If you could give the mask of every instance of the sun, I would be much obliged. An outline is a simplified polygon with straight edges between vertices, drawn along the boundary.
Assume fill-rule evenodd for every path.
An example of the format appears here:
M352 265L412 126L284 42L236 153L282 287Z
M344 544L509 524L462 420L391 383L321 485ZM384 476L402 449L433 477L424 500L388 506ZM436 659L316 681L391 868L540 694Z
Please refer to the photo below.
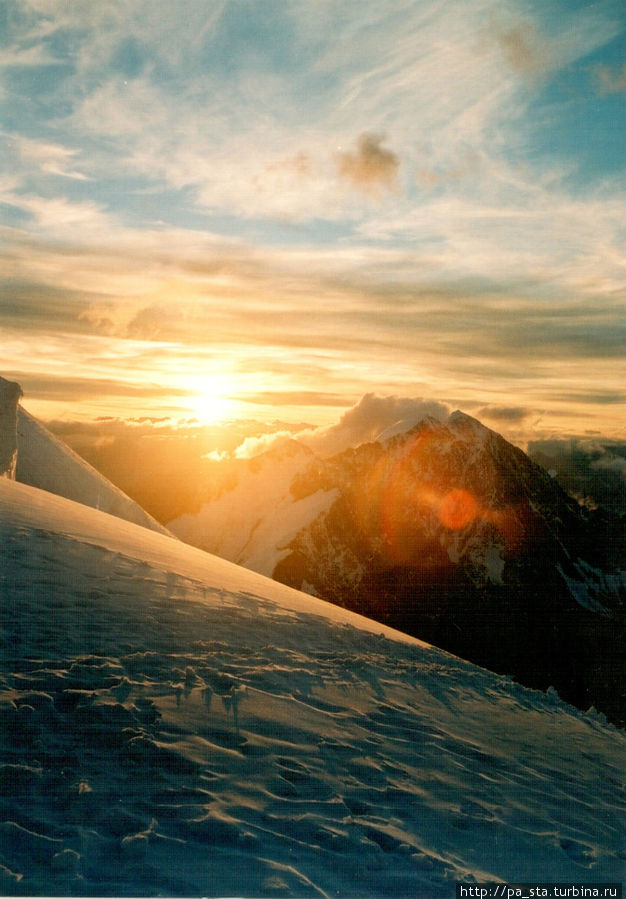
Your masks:
M235 402L231 395L233 391L233 385L225 377L217 375L204 375L194 377L191 385L188 385L191 391L185 404L198 420L204 424L217 424L233 416L235 407Z

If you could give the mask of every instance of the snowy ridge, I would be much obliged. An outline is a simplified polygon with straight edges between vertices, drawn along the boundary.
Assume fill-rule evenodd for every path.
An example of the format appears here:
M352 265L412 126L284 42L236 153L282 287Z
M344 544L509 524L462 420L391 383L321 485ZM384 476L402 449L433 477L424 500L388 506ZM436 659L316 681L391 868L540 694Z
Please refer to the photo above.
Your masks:
M17 418L17 454L16 481L59 495L161 533L167 533L166 529L107 479L82 459L69 447L55 436L20 406Z
M69 447L55 436L18 404L23 392L20 385L0 377L0 476L24 483L109 513L117 517L164 534L168 531L137 504L81 458Z
M271 581L259 574L180 542L168 534L155 533L133 523L45 491L15 482L4 484L0 482L0 505L3 533L33 525L47 533L58 533L71 540L89 546L105 546L109 553L129 556L157 569L162 568L175 576L194 579L204 579L209 575L219 588L240 592L258 591L262 593L269 588L273 595L280 597L281 607L287 615L305 610L324 614L338 623L349 623L398 640L427 646L421 641L361 616Z
M549 693L531 691L425 644L212 557L172 539L24 485L0 480L0 746L0 892L7 895L160 895L336 897L411 895L448 899L456 881L615 881L624 877L626 804L621 788L626 737L597 715L578 712Z

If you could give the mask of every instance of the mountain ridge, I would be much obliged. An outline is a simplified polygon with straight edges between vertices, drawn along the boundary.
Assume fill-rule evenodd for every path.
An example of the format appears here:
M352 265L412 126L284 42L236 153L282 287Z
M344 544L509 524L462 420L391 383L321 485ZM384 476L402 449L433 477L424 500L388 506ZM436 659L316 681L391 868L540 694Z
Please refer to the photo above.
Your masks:
M223 535L230 526L256 540L254 555L243 551L233 559L289 584L397 627L494 670L510 674L535 687L553 685L580 708L598 703L615 721L624 722L624 697L614 686L623 682L624 665L619 642L624 636L625 571L620 566L619 531L607 530L605 539L589 514L561 489L555 480L518 448L468 414L456 410L444 422L427 416L404 430L396 424L382 439L351 448L329 458L316 458L284 475L275 505L284 521L295 508L308 511L300 520L300 531L263 530L272 517L272 477L264 484L267 519L259 503L253 519L242 517L228 524L211 502L204 507L204 522L214 530L199 528L195 538L204 549L219 552L212 533ZM270 463L269 454L254 460L257 479ZM175 520L167 525L184 540L190 536ZM250 487L250 475L241 474L240 491ZM230 493L220 495L221 507L228 507Z
M167 529L103 475L90 465L21 406L22 389L20 385L0 377L0 475L8 478L73 500L162 533L168 533Z

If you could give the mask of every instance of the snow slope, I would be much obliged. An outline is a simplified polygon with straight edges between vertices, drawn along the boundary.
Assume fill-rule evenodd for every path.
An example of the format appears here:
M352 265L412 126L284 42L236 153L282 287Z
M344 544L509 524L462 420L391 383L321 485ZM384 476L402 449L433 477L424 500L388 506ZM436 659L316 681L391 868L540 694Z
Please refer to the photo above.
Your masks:
M167 533L166 529L136 503L92 467L20 406L17 418L17 465L15 479L21 482L95 508L161 533Z
M57 438L18 404L23 393L20 385L0 377L0 476L27 484L109 513L120 518L164 534L169 532L131 499L82 459L62 441Z
M169 531L186 542L270 577L280 561L290 554L289 544L299 532L329 508L337 497L337 491L320 490L300 501L294 499L290 491L294 478L310 466L315 457L311 450L291 440L286 446L282 446L254 459L248 471L242 474L235 488L206 503L196 514L184 514L167 524Z
M0 895L413 896L451 897L455 880L610 881L624 877L626 808L623 786L626 737L596 714L581 714L549 694L529 690L422 643L163 536L19 483L0 479Z

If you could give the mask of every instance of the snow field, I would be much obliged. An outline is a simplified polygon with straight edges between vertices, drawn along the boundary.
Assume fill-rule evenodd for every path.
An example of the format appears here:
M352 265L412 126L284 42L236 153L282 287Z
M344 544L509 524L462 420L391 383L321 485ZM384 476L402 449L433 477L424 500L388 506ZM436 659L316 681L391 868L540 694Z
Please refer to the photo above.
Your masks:
M624 773L626 738L598 716L581 714L549 694L528 690L429 646L154 533L19 484L0 482L0 893L8 895L400 896L451 897L455 881L494 880L610 881L622 879L626 865Z

